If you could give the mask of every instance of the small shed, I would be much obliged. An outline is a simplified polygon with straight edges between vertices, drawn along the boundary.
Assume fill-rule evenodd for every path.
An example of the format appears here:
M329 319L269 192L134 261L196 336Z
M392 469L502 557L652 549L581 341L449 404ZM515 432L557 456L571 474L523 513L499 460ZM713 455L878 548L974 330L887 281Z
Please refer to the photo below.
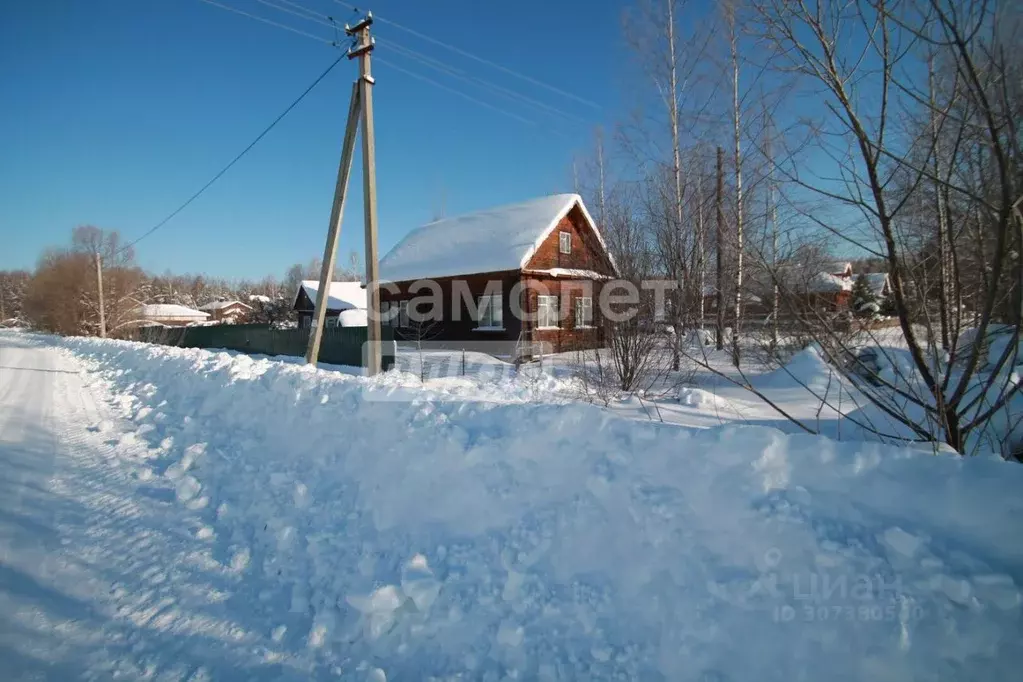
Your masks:
M227 301L221 300L208 303L199 307L199 310L209 313L212 320L230 323L235 323L240 319L245 317L251 312L252 307L240 301L234 300Z
M210 317L208 313L176 304L145 304L135 310L141 324L160 324L166 326L186 326L192 324L202 323L208 321Z
M365 326L366 320L365 312L360 316L355 313L349 313L343 321L338 317L347 311L365 311L367 307L367 292L360 282L330 282L327 299L327 322L333 326L341 323L341 326ZM306 280L301 282L295 297L293 308L298 314L299 328L310 328L314 316L316 300L319 289L319 282L314 280ZM357 318L362 320L362 325L352 324Z

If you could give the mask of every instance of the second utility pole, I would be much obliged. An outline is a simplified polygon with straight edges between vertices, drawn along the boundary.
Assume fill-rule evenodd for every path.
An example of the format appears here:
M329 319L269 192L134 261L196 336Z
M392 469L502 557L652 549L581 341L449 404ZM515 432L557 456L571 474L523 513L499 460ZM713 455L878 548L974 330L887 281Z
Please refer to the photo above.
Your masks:
M360 61L359 93L362 110L362 135L365 235L365 253L367 292L367 329L366 376L372 376L382 371L382 359L377 242L377 209L375 163L375 137L372 93L374 82L371 72L371 53L374 47L369 28L373 21L371 13L353 27L346 27L346 33L358 36L359 44L349 52L349 58L359 57Z

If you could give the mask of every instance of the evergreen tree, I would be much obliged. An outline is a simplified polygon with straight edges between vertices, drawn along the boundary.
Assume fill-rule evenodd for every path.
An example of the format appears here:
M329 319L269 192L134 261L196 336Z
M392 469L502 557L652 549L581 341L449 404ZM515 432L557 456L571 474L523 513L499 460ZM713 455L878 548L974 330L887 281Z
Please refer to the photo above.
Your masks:
M878 312L880 308L876 297L870 286L865 274L861 274L855 279L851 294L852 308L853 313L858 317L864 318L872 316Z

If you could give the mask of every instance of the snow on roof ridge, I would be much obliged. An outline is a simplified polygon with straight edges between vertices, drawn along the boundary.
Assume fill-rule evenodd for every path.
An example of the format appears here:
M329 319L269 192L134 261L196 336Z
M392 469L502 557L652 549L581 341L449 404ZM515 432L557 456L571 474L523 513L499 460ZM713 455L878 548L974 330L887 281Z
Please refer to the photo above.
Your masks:
M206 303L198 308L200 310L217 310L228 307L235 304L239 304L249 308L248 305L239 300L219 300Z
M330 281L328 289L328 298L327 307L332 310L363 309L367 308L367 292L359 281ZM298 291L305 289L307 295L315 306L319 284L319 280L301 280ZM295 297L297 301L298 292L296 292Z
M179 304L168 304L158 303L156 304L143 304L138 309L141 315L145 316L162 317L179 316L208 318L209 314L205 312L187 307Z
M522 270L541 244L573 208L578 206L603 248L607 251L606 244L579 194L562 192L430 221L408 232L380 261L380 280L394 282L430 278L454 277L480 273Z

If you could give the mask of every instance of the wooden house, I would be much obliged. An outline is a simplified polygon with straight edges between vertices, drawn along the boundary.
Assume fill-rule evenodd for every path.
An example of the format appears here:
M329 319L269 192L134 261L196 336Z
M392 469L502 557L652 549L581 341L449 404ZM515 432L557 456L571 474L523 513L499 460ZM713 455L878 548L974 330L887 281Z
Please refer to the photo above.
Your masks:
M532 355L541 347L545 353L599 347L603 343L598 302L602 285L617 275L617 268L598 229L578 194L560 194L431 222L410 232L380 261L381 307L385 323L394 326L397 340L427 340L446 347L482 350L495 355L517 356Z
M367 293L361 282L331 282L328 290L325 326L366 326ZM306 280L301 282L295 296L293 308L298 314L298 323L300 328L310 328L313 318L319 284L317 280Z
M231 301L216 301L208 303L199 307L199 310L210 314L211 320L224 323L233 324L238 322L248 316L252 309L250 306L240 301L235 300Z

